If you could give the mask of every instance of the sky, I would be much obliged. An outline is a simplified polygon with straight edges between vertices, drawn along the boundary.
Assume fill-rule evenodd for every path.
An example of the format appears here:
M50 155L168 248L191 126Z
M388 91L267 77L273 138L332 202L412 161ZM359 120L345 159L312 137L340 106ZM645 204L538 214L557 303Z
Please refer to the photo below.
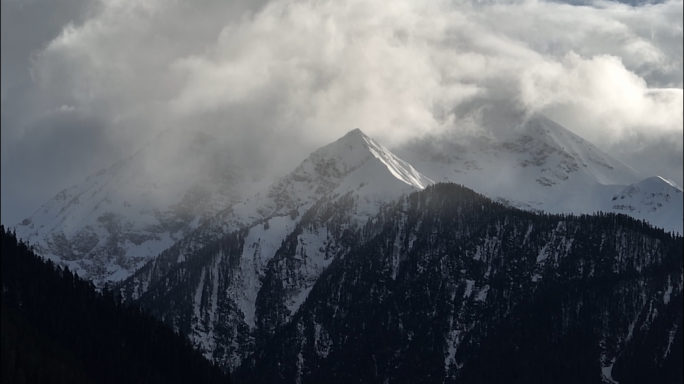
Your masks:
M129 155L165 129L198 130L211 133L233 157L254 165L254 171L281 174L292 169L311 152L356 127L390 148L422 135L459 132L459 113L475 99L500 99L526 112L544 114L646 175L660 175L683 186L683 89L683 0L656 2L501 0L370 1L354 0L1 0L1 222L10 226L27 217L59 191Z

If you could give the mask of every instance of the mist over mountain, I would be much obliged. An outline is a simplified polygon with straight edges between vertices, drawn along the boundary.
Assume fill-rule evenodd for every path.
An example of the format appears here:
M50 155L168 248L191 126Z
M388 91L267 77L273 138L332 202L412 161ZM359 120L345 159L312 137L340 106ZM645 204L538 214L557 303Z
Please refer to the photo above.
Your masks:
M648 179L625 163L616 159L543 115L528 116L497 104L486 106L481 115L478 127L468 135L445 135L414 140L397 149L396 153L433 180L465 185L495 200L524 209L558 213L620 212L649 222L664 229L682 233L682 189L671 181L658 177ZM624 199L639 193L639 198Z
M172 245L195 227L202 218L206 219L249 196L263 178L246 174L239 159L231 158L211 135L180 130L170 130L162 133L134 154L87 177L84 182L61 191L32 215L21 222L19 232L21 237L32 242L37 252L69 266L75 272L101 286L105 282L120 281L160 252Z
M483 111L483 122L467 136L437 136L409 142L397 150L398 156L356 128L336 141L315 151L290 173L274 181L268 177L248 173L243 159L228 157L210 135L174 130L161 134L135 154L87 178L85 182L60 192L31 216L17 225L18 235L31 242L39 253L70 268L100 286L125 279L164 250L173 246L182 250L177 261L225 234L239 229L265 225L274 228L268 235L255 240L272 253L305 212L321 199L351 193L357 197L355 216L361 224L381 206L405 194L422 189L435 182L452 182L465 185L499 202L526 210L560 213L618 212L642 219L667 230L682 233L682 190L672 183L659 177L647 178L551 120L541 115L526 116L511 110L490 108Z
M0 47L1 202L3 279L2 382L215 382L233 378L239 383L511 383L682 384L684 184L684 45L684 0L392 0L188 0L166 1L1 0Z
M508 382L543 383L556 376L560 382L630 383L649 378L675 383L681 377L682 281L682 190L659 176L646 177L543 115L484 107L478 123L466 136L428 136L408 142L393 152L357 128L313 152L289 173L275 180L248 173L243 160L225 156L211 136L171 130L158 136L134 155L64 191L15 228L37 252L105 289L113 289L127 302L136 303L186 337L203 356L234 374L239 382ZM514 352L516 357L493 370L486 366ZM182 144L169 151L169 142Z
M481 99L505 100L529 113L542 113L647 176L660 175L682 186L682 2L674 0L631 6L611 1L586 1L581 5L551 1L450 1L424 2L400 0L389 6L357 0L328 1L291 0L220 0L163 2L54 0L2 1L1 118L2 126L2 222L9 224L22 221L56 193L125 157L166 129L210 133L234 158L248 158L251 166L267 159L249 172L254 175L264 166L280 176L292 170L305 155L357 126L392 150L408 140L447 132L461 134L468 113L462 106Z

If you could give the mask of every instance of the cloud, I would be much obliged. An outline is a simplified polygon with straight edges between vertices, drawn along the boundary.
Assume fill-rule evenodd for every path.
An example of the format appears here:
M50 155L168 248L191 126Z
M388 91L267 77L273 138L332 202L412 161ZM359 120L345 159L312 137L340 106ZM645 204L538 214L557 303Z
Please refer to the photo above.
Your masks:
M681 135L682 127L682 89L649 88L645 80L626 69L619 57L603 55L584 60L572 51L559 61L545 62L538 63L523 72L521 80L521 101L531 109L543 111L591 141L610 146L636 134L640 133Z
M194 1L116 1L103 1L83 18L66 21L54 37L31 54L31 80L20 96L3 96L3 140L8 120L15 131L23 129L45 113L65 107L104 126L107 139L126 149L168 127L212 131L232 152L263 169L285 172L314 149L357 127L392 147L411 137L463 129L469 103L482 98L505 100L529 111L544 113L600 146L650 174L661 174L682 184L681 172L681 144L659 154L657 144L682 139L682 0L636 6L600 1L583 6L541 1L414 1L372 2L357 0ZM650 156L643 156L643 149L655 150ZM3 152L3 174L8 161Z
M92 171L112 165L107 160L120 157L120 149L109 140L107 126L90 116L85 116L71 110L67 109L58 109L45 114L23 130L19 137L7 137L6 120L2 121L3 144L2 153L2 210L15 215L16 219L11 222L5 221L3 212L3 224L12 225L36 211L40 205L62 189L83 181L83 165L87 164L87 170Z

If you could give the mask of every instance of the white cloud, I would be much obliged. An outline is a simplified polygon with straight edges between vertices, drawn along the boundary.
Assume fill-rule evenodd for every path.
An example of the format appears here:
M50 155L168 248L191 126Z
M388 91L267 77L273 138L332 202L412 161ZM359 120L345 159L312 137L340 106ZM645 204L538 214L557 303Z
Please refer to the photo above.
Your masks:
M485 97L507 100L548 115L607 150L616 149L629 161L629 148L639 151L666 138L682 140L682 0L636 7L601 1L582 7L543 1L447 1L275 0L255 5L247 1L153 1L107 0L82 22L67 25L47 46L34 55L33 67L35 95L18 113L36 115L67 105L110 125L109 134L128 144L170 125L219 131L234 148L250 153L269 153L272 162L288 168L316 146L333 140L357 126L390 146L415 135L458 129L464 117L452 114L471 99ZM651 163L641 167L650 173L661 173L681 183L682 164L663 167L656 152ZM681 145L672 149L681 158ZM3 88L3 107L7 98Z
M638 132L649 132L655 134L682 134L682 90L649 88L643 78L636 75L625 68L619 57L603 55L585 59L572 52L566 55L562 60L539 62L524 72L521 81L521 99L524 104L547 113L570 126L583 136L595 142L611 144Z

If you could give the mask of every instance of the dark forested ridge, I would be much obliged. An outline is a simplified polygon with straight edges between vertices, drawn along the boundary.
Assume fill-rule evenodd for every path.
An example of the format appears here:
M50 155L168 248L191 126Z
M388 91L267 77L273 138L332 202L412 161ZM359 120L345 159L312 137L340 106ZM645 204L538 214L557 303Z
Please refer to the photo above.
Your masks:
M266 254L244 239L254 235L248 227L225 235L179 260L179 253L171 248L116 289L130 302L135 301L185 335L221 366L235 368L234 379L238 383L545 384L683 384L683 334L684 238L623 215L601 213L581 216L539 214L508 208L459 185L438 184L385 205L366 221L354 221L358 198L350 194L320 200L307 211L256 271L251 261ZM94 293L91 285L32 256L27 247L2 231L3 272L3 384L6 367L30 367L36 356L46 356L44 367L65 382L210 382L214 372L186 342L133 307L120 304L111 296ZM65 302L63 288L78 293L79 300ZM150 342L169 334L161 353ZM31 257L5 258L11 248ZM123 331L135 322L134 338ZM4 266L11 261L18 272L8 272ZM259 236L272 236L265 223ZM112 360L119 370L102 369ZM129 371L136 372L131 379L119 377ZM110 315L119 310L126 322ZM69 321L63 312L80 314ZM197 368L194 374L181 360ZM82 304L91 296L95 304ZM33 284L19 285L30 278Z
M109 292L98 293L91 283L80 279L69 271L42 260L12 234L2 226L0 231L2 294L2 367L1 376L3 384L58 383L76 384L81 383L231 383L230 377L195 350L185 338L133 305L124 305Z
M620 214L572 215L537 214L508 207L455 184L437 184L388 204L366 222L353 221L357 199L350 195L321 200L304 214L294 230L286 236L258 273L258 289L252 302L241 296L253 265L242 263L261 254L244 240L252 234L249 229L233 232L187 256L180 264L178 251L169 250L125 282L119 291L190 336L221 364L234 368L234 380L240 383L381 383L522 384L683 383L682 303L684 242L681 236L666 232L641 221ZM253 308L253 323L247 322L245 309ZM293 307L293 298L303 298Z
M506 208L457 185L436 185L402 200L384 214L381 231L336 260L323 273L293 318L260 342L261 346L235 371L235 382L254 383L288 382L309 383L388 383L521 384L682 383L682 280L683 239L623 215L542 215Z

